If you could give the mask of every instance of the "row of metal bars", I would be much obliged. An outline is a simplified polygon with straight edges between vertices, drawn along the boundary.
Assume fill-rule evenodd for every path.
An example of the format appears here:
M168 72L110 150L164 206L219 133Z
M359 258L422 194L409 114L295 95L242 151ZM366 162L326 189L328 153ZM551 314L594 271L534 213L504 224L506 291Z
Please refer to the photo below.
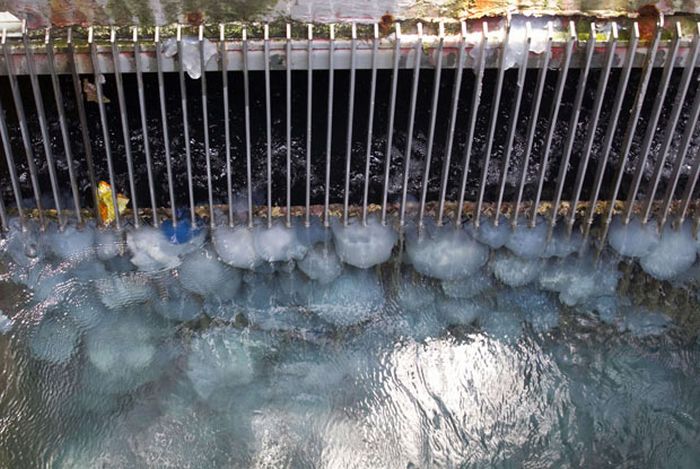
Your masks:
M584 217L584 234L588 236L602 188L602 183L640 37L638 23L634 23L596 171L589 208ZM641 148L641 157L636 167L622 217L625 224L630 220L682 36L681 25L677 23ZM561 161L549 221L550 234L556 225L586 84L597 39L595 23L591 23ZM700 32L698 28L682 74L681 83L665 130L660 153L641 214L642 223L648 223L660 178L700 49ZM536 193L530 213L530 227L535 225L549 160L553 135L577 38L573 21L569 23L569 33L548 118L549 125L542 152ZM607 200L616 201L627 164L627 159L644 101L663 29L661 16L645 57L642 75L624 135L620 164ZM574 185L571 207L577 206L591 155L593 141L618 40L618 24L612 23L585 143ZM484 53L489 39L487 24L482 22L481 39L477 47L476 80L468 113L468 133L464 152L458 205L454 225L461 226L476 121L484 85ZM514 228L519 220L528 165L531 159L537 122L544 111L540 106L551 56L552 26L550 22L544 52L540 55L535 94L528 126L524 161L510 222ZM46 227L28 127L6 33L3 29L1 41L40 225ZM477 227L481 222L487 174L493 152L505 70L505 48L512 30L508 23L499 61L490 112L486 145L473 221ZM28 35L25 29L23 41L43 143L43 147L60 228L65 227L65 215L59 196L59 184L49 140L47 121ZM446 148L440 183L437 225L445 224L446 193L465 57L467 28L462 22L457 71L451 97ZM500 214L504 201L504 192L522 95L532 34L529 21L518 68L517 89L511 108L495 213ZM51 32L46 30L45 46L67 163L77 223L83 222L62 94L54 64L54 48ZM421 24L413 47L415 56L412 78L399 222L402 227L406 222L407 195L423 40ZM125 98L115 28L110 38L132 204L133 225L140 226ZM381 222L386 224L400 53L402 38L400 24L396 24L386 147ZM159 221L149 143L138 29L133 27L133 49L153 223L157 226ZM424 166L418 223L423 225L434 140L445 28L440 23L435 79L432 91L427 156ZM696 94L663 201L659 228L665 225L686 154L700 113L700 91ZM177 222L163 73L160 31L157 27L154 36L160 106L172 223ZM97 189L85 110L76 66L74 43L69 29L67 49L95 209L97 213ZM228 224L234 226L228 82L224 28L221 24L219 42L223 91L228 209ZM252 199L250 101L248 61L249 41L245 27L242 33L248 227L254 224ZM374 29L361 223L368 223L368 188L376 88L379 29L376 23ZM330 25L329 71L323 223L328 227L333 114L335 33ZM349 223L349 193L355 88L356 26L352 25L349 97L345 159L345 182L343 223ZM264 27L267 194L267 225L272 225L272 165L269 27ZM88 36L110 185L116 190L112 151L95 41L91 27ZM177 60L187 173L190 220L196 222L192 163L189 134L187 93L182 60ZM306 126L306 199L305 224L310 224L311 139L313 71L312 67L313 29L309 24ZM23 227L27 222L3 109L0 102L0 133L18 213ZM201 73L201 91L210 224L215 223L209 140L206 73ZM696 160L683 195L676 225L684 223L700 171L700 159ZM286 126L286 224L291 226L291 125ZM291 60L286 60L286 122L291 122ZM125 225L117 207L117 190L112 191L116 229ZM199 27L200 64L205 71L204 26ZM605 237L615 209L612 202L603 217ZM4 230L9 228L7 210L0 199L0 221ZM575 221L576 210L571 209L565 221L570 233ZM177 57L182 57L182 29L177 27ZM286 28L286 55L291 56L291 27Z

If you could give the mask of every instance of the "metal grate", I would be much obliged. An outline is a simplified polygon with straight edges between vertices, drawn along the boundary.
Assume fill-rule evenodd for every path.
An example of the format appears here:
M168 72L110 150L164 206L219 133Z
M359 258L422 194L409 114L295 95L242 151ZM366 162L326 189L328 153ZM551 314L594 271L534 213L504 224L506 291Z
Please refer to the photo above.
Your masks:
M691 214L698 223L695 188L700 170L695 132L700 106L697 65L700 37L697 24L690 30L660 17L654 30L643 36L638 23L587 23L581 32L572 20L563 30L555 29L553 21L512 18L495 24L483 22L430 25L430 31L419 24L382 32L378 24L329 26L320 38L312 26L286 25L281 38L271 38L270 25L220 25L217 31L204 26L192 31L179 25L173 32L177 53L174 59L163 54L164 31L156 27L148 41L138 29L90 28L86 31L25 31L19 38L2 33L3 66L0 70L0 134L5 165L1 169L0 221L6 230L10 214L39 217L42 226L54 214L61 224L97 213L97 181L104 180L131 199L131 210L115 217L115 228L170 217L177 223L177 207L185 207L185 217L235 224L281 216L290 225L293 215L321 215L326 225L336 213L345 224L355 214L365 221L374 210L385 224L394 216L399 225L434 217L438 224L464 222L466 216L478 225L486 215L495 222L534 223L537 213L548 217L550 227L563 222L571 231L578 220L587 236L596 219L602 222L604 236L614 214L628 221L635 215L644 223L654 218L662 228L671 218L679 225ZM196 80L188 77L182 56L193 43L203 74ZM216 48L217 58L206 61L209 44Z

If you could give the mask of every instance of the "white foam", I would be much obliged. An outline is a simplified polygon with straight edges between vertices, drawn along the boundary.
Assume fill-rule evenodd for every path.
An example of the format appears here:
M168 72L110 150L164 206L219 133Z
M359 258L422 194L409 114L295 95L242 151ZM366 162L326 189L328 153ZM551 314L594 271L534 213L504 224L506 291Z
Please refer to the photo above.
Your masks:
M584 238L580 232L575 230L570 234L568 232L568 228L563 224L557 226L554 231L552 237L546 245L544 252L541 257L556 257L563 258L578 251L581 247Z
M520 223L517 226L506 243L506 247L517 256L523 258L534 258L542 256L544 254L547 242L547 227L545 223L541 221L531 228L528 224Z
M662 280L668 280L680 275L687 271L693 264L697 256L697 251L690 227L687 222L678 230L673 229L670 225L666 225L660 240L650 251L646 256L642 257L640 263L645 272L657 279Z
M180 283L188 290L203 296L216 298L222 301L233 299L240 288L241 280L241 275L239 271L220 262L215 253L208 249L203 249L186 256L178 270Z
M32 357L57 365L68 363L74 354L78 344L80 333L76 324L64 313L58 310L49 310L38 325L31 333L29 340L29 347Z
M332 245L326 245L319 243L309 250L304 258L298 262L298 268L311 279L317 281L321 284L326 284L332 281L341 274L343 267Z
M384 304L384 291L376 275L371 270L359 270L354 269L346 271L332 282L326 285L320 285L316 288L312 289L310 309L321 318L330 323L340 326L348 326L362 322L378 314Z
M495 225L492 220L488 219L481 223L477 229L472 223L465 225L465 229L477 240L487 245L493 249L498 249L505 245L511 236L512 230L507 219L505 217L501 216L499 220L499 224Z
M294 228L288 228L278 221L269 228L266 226L257 226L254 233L254 244L257 256L263 260L269 262L277 262L286 261L303 258L308 248L297 239L297 230Z
M506 285L513 287L525 286L536 279L541 269L542 263L541 259L525 259L517 257L503 251L499 251L491 261L489 265L496 278Z
M95 248L98 259L105 261L109 260L119 255L120 255L123 245L122 241L114 231L110 230L101 230L99 229L94 231L95 239Z
M438 228L427 224L421 237L414 235L409 237L406 246L406 253L416 271L428 276L442 280L454 280L474 274L478 269L486 263L488 256L488 248L479 243L472 238L463 230L448 226Z
M616 264L605 260L596 265L592 259L580 259L574 256L564 259L550 263L540 274L539 285L545 290L558 292L560 301L570 306L585 303L588 299L602 296L615 295L617 283L621 275L617 270Z
M78 259L85 259L93 256L95 252L94 246L95 242L95 234L92 226L86 225L79 229L72 225L65 226L64 231L60 231L52 225L52 229L47 234L47 244L52 253L60 259L69 259L73 260Z
M492 276L483 269L481 269L474 274L464 278L455 280L443 280L441 283L443 293L449 297L456 298L472 298L494 287Z
M239 226L232 228L225 226L219 226L212 232L212 242L217 253L223 262L235 267L245 269L251 269L261 262L256 253L253 231L243 226Z
M386 262L390 257L394 246L398 238L396 231L391 227L382 225L376 217L369 217L365 228L358 219L352 219L347 227L335 219L332 225L336 251L340 259L347 264L360 268L368 268Z
M192 341L190 354L188 358L186 373L198 395L203 399L209 399L214 393L223 392L230 392L230 388L250 383L254 378L254 367L253 360L239 332L229 328L222 328L207 331L195 337Z
M159 229L151 227L143 227L127 233L127 245L132 254L131 262L141 270L146 272L157 271L175 268L181 263L181 256L196 249L203 244L204 239L206 235L203 232L190 241L179 244L172 243Z
M620 216L613 220L609 229L608 241L611 247L622 256L633 257L643 257L649 254L659 242L659 237L657 231L656 223L649 223L642 225L640 221L636 218L631 219L629 224L625 225Z

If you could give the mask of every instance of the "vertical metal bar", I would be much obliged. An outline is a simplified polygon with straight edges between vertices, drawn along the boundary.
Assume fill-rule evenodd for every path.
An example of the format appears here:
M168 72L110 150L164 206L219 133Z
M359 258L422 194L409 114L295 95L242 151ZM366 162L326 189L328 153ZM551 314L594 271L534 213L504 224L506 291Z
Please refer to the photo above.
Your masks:
M397 96L397 89L399 70L399 64L401 56L401 31L400 22L395 23L395 40L393 60L391 89L390 94L389 112L387 130L387 140L385 154L385 167L382 206L381 223L386 226L386 218L388 198L389 182L391 163L391 158L393 143L393 136L396 100Z
M678 228L684 223L693 193L695 189L700 171L700 158L697 158L697 149L692 149L695 157L695 162L692 168L682 197L676 224ZM692 137L694 126L687 132L690 136L688 140L692 139ZM684 156L679 153L679 157ZM696 112L696 120L697 118L697 110ZM696 103L699 101L696 98ZM685 134L684 136L684 142L685 140Z
M0 99L0 138L5 156L16 206L17 208L21 226L23 230L26 229L26 224L25 213L23 208L21 191L17 174L13 151L12 150L6 122L6 115L2 105L2 101Z
M566 47L564 58L561 65L555 90L555 93L550 112L548 129L543 147L543 152L538 179L538 184L535 198L533 202L529 226L533 228L536 222L536 218L541 198L547 168L548 168L551 146L555 130L564 89L565 87L573 50L577 40L577 35L574 21L569 21L569 36Z
M379 28L377 23L374 23L374 29L372 55L372 65L369 101L368 121L367 140L366 145L364 183L362 222L363 226L367 226L367 213L369 186L371 159L372 142L374 119L377 70L377 56L379 41Z
M311 161L312 116L313 86L313 25L309 24L307 27L307 90L306 116L306 175L305 200L306 204L305 215L305 226L310 226L310 210Z
M189 131L188 112L186 83L185 80L183 59L182 26L178 23L176 36L177 50L177 60L180 90L181 105L183 128L183 135L185 147L188 188L190 215L191 224L194 225L196 220L194 196L191 150Z
M62 209L54 160L51 145L43 99L34 63L33 51L28 38L26 27L23 33L23 44L25 51L35 105L41 133L43 147L48 169L52 193L57 213L59 229L62 230L65 222Z
M461 89L464 66L465 50L465 40L467 32L466 27L466 22L462 20L459 47L459 51L452 93L446 145L441 178L438 214L437 215L437 225L442 227L447 186L449 175L456 123L458 109L459 97Z
M252 172L251 149L251 135L250 112L250 100L248 60L248 46L247 29L244 25L242 32L243 73L244 89L244 105L245 127L246 153L246 171L247 189L248 211L248 227L253 228L253 215L252 188Z
M97 47L93 40L93 26L88 29L88 41L91 54L91 58L99 111L108 168L109 183L112 189L111 194L115 219L115 225L118 231L121 229L121 217L118 206L117 197L118 189L116 185L116 181L113 164L109 130L108 125L107 116L104 104L104 98L102 86L102 76L99 67L99 63L97 59Z
M286 26L286 57L286 104L285 108L286 112L286 186L286 201L287 205L286 216L286 224L288 228L291 227L291 166L292 124L292 63L292 55L291 26L288 22Z
M72 38L72 30L70 27L67 32L67 43L68 51L67 58L72 80L74 94L76 102L81 132L83 149L87 165L88 180L89 180L93 206L93 213L97 220L100 220L97 193L97 186L95 174L92 147L87 123L87 119L80 80L75 59L75 50Z
M429 180L430 168L434 143L434 138L441 78L444 41L444 22L440 21L439 26L437 57L432 94L431 113L429 128L428 144L422 186L419 214L419 226L423 226L423 220Z
M556 223L560 206L562 194L576 135L576 129L580 114L582 103L586 89L590 67L596 41L596 30L595 23L591 21L590 25L589 38L586 45L585 60L583 67L578 78L577 91L574 101L565 145L557 179L557 183L555 195L550 215L549 230L550 236Z
M156 227L160 226L153 173L153 169L150 146L148 131L147 115L145 101L145 96L141 58L141 51L138 33L138 27L134 25L133 30L134 60L136 71L139 105L139 110L142 129L143 141L148 183L152 214L153 225Z
M59 124L69 176L75 214L78 224L82 224L82 218L78 187L73 158L70 135L68 131L63 95L61 90L58 76L55 67L55 58L53 40L51 33L50 28L46 29L45 43L47 58L47 64L51 78L55 101L59 119Z
M638 161L633 180L630 186L623 220L624 224L628 223L632 215L637 194L654 136L665 98L668 90L668 86L673 70L677 53L682 36L682 32L679 21L676 25L674 38L670 50L667 52L666 61L657 93L646 130L645 136L640 151L640 157Z
M26 156L34 198L38 213L41 229L45 229L45 222L41 200L41 195L33 153L24 108L22 103L16 76L14 72L14 66L7 41L7 30L3 29L1 39L7 72L10 83L13 100L19 123L23 145Z
M0 197L0 231L1 231L5 232L9 230L9 224L5 206L4 201L2 197Z
M269 24L264 24L264 54L265 66L264 70L265 82L266 124L267 146L267 203L268 207L267 224L269 229L272 225L272 140L271 113L270 68L270 53Z
M670 179L670 183L667 188L661 211L661 216L658 229L663 230L667 220L672 199L676 189L684 159L694 132L700 111L700 91L696 82L695 89L696 87L695 95L689 117L684 130ZM680 209L680 213L684 216L690 198L686 201L684 196ZM695 44L700 43L700 22L696 26L696 31ZM695 184L689 181L688 187Z
M400 225L404 227L405 221L405 212L410 171L410 167L412 151L413 135L417 102L417 93L420 75L420 70L422 58L422 47L423 43L422 34L422 23L417 23L418 33L418 37L414 46L414 64L410 102L409 119L407 131L407 141L404 159L404 174L402 188L402 194L400 210Z
M576 218L576 211L585 178L593 144L595 140L596 132L606 90L612 64L615 54L618 38L618 30L617 23L613 22L610 36L607 45L603 68L601 69L592 112L589 122L586 141L580 161L577 176L575 182L573 196L571 200L571 207L567 222L568 231L571 232Z
M228 221L229 227L234 227L233 212L233 196L232 179L231 156L230 119L228 78L228 57L226 48L225 31L225 25L220 23L219 28L220 35L219 40L219 52L221 60L220 64L222 75L222 89L225 137L226 167L227 189L228 213Z
M656 192L667 157L670 146L678 120L680 116L696 63L700 42L700 36L696 35L693 42L693 46L691 51L687 57L680 83L673 105L671 115L667 123L663 142L659 151L655 168L652 178L652 187L648 191L646 202L643 209L642 216L642 223L644 224L648 221ZM676 23L678 29L680 29L680 24Z
M596 172L590 203L587 212L584 223L584 237L587 238L592 224L596 206L610 152L612 142L619 122L618 121L628 84L630 74L634 60L640 36L638 23L634 22L629 43L627 47L627 55L618 84L613 106L603 142L603 147Z
M519 119L519 115L525 78L527 70L527 62L529 55L530 46L532 39L532 29L530 21L526 22L526 40L524 41L521 60L518 71L516 91L516 96L514 101L511 106L509 127L506 139L506 145L503 157L503 165L499 185L499 191L496 206L495 214L493 222L494 226L498 226L505 188L515 133Z
M526 146L523 161L514 210L511 220L511 225L514 229L517 225L529 165L529 160L532 153L534 139L539 117L542 98L551 57L551 47L553 39L553 30L552 21L547 22L547 39L542 57L540 63L540 68L538 72L538 76L531 115L528 125Z
M331 152L332 138L333 116L334 71L335 33L335 25L331 23L330 28L329 55L329 69L328 96L327 100L328 102L326 128L326 164L324 190L325 191L324 208L324 226L330 226L329 213L330 182L331 166Z
M137 196L135 184L132 154L130 140L130 133L128 125L128 117L121 68L119 60L119 47L116 41L116 28L112 27L110 33L110 38L115 79L116 83L122 132L125 148L125 153L127 164L127 169L131 195L132 209L135 227L139 227L140 223L139 218Z
M621 148L619 153L622 157L615 179L609 202L609 207L604 222L599 248L603 247L614 211L621 183L625 173L625 167L644 102L660 39L663 32L663 15L658 18L656 29L652 42L648 47L644 66L637 91L634 106L630 114L626 131Z
M206 64L204 48L204 25L200 25L198 32L199 57L200 61L201 73L200 79L201 83L202 111L203 126L207 183L210 226L213 229L216 225L214 213L213 192L212 182L211 159L209 132L208 107L208 97L206 75Z
M480 180L478 197L474 217L474 224L477 228L480 223L480 219L487 180L489 165L494 142L494 138L497 124L505 70L505 58L507 45L509 41L511 29L510 17L507 21L505 37L501 48L498 66L497 78L494 87L494 97L489 118L489 125L484 156L482 172Z
M460 188L460 194L455 221L455 227L459 228L462 222L463 208L472 150L478 110L480 105L483 82L485 62L485 50L488 40L488 27L486 22L483 22L481 36L479 44L475 82L473 90L468 120L468 131L463 158L463 163L462 178Z
M167 111L165 97L165 89L163 73L162 56L160 37L160 28L156 26L155 31L154 39L156 54L156 60L158 84L159 92L160 110L162 122L162 129L164 142L164 148L168 186L171 214L171 219L173 227L177 227L176 201L175 201L170 144L169 133L167 119Z
M351 155L353 131L354 107L355 94L356 66L356 46L357 36L356 25L353 21L352 26L351 50L350 79L348 105L346 139L346 163L344 197L343 223L346 227L348 223L348 212L350 185Z

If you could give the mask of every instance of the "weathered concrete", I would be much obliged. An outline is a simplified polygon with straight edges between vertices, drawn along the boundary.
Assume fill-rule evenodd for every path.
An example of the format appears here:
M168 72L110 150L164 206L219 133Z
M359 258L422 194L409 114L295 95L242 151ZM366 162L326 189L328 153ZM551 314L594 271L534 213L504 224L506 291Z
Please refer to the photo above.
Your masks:
M456 19L503 15L507 12L534 15L550 14L563 16L582 15L603 17L622 16L636 16L640 10L650 13L657 10L665 14L678 13L700 13L700 0L664 0L657 2L641 0L465 0L355 0L351 1L333 0L90 0L0 0L0 11L9 11L22 18L26 18L30 27L100 24L119 24L165 25L178 22L192 24L236 21L271 20L285 18L297 21L325 23L340 21L377 22L386 14L385 22L395 19Z

